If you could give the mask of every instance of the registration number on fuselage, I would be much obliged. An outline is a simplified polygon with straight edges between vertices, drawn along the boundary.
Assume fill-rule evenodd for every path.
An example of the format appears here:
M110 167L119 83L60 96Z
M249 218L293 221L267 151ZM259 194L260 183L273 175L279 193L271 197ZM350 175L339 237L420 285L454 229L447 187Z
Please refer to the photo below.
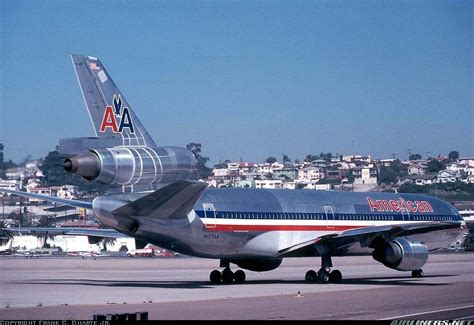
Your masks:
M207 233L209 234L203 234L203 238L206 239L219 239L219 234L211 233Z

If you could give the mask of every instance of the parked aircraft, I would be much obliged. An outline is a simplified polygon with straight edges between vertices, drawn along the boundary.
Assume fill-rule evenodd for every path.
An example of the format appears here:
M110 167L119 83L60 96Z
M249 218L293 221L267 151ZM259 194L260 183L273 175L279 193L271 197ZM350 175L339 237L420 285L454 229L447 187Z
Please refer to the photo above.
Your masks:
M342 272L332 269L332 256L371 254L375 260L390 268L402 271L411 271L413 277L423 276L422 268L431 252L445 247L463 236L467 230L465 222L453 206L434 197L412 194L390 193L364 193L274 189L208 189L206 183L190 180L195 168L195 159L190 151L177 147L158 147L139 120L99 59L91 56L72 55L72 60L87 108L97 137L60 139L60 153L65 157L64 168L89 180L108 185L110 189L107 195L96 197L92 203L2 189L2 191L19 195L42 198L68 205L91 209L102 223L120 232L158 246L183 254L220 260L221 271L215 270L210 273L211 283L243 283L246 277L243 270L231 271L230 265L234 264L243 269L260 272L273 270L281 264L283 258L309 256L322 258L319 271L309 270L304 277L307 282L337 283L342 281Z

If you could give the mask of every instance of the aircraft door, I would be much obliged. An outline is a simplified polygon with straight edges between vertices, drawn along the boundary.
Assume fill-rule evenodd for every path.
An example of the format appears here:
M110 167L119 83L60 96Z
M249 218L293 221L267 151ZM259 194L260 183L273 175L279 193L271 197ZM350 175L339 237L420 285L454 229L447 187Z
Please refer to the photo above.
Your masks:
M403 205L401 208L401 211L402 221L408 221L410 220L410 216L408 208L407 208L405 203ZM400 197L400 201L401 199L404 203L405 202L404 200L404 199Z
M325 216L326 214L327 226L329 228L334 228L335 226L335 221L334 210L332 206L324 206Z
M204 220L205 226L206 228L211 229L216 228L216 211L213 204L211 203L204 203L203 206L203 208L205 216Z

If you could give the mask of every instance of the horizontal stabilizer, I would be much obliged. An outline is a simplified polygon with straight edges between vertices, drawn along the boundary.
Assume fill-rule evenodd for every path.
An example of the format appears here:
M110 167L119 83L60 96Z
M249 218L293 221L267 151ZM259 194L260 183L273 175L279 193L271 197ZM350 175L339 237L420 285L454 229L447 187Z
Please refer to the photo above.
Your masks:
M164 219L165 218L173 219L180 218L185 218L192 209L194 205L199 198L203 191L207 188L207 184L203 182L195 182L179 180L151 193L121 207L114 210L113 213L120 215L146 216Z
M57 197L50 196L46 195L31 193L21 191L17 191L3 188L0 188L0 192L2 192L14 194L20 196L39 199L52 202L55 202L70 206L75 207L90 209L92 210L92 203L83 201L64 199Z

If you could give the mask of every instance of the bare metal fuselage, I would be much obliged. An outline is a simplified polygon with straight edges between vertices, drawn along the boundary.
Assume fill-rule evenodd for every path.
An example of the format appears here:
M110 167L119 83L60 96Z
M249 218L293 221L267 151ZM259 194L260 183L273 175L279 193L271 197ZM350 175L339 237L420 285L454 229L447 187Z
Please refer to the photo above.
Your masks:
M98 218L106 224L120 231L124 231L139 239L183 254L209 258L232 259L262 257L310 256L318 256L317 250L300 251L295 255L281 253L285 248L328 235L340 234L345 231L373 227L409 224L431 221L455 221L463 224L462 218L451 205L432 197L409 194L328 192L300 190L228 189L207 189L195 204L191 212L180 217L168 218L152 213L146 216L118 217L111 212L124 202L124 193L118 198L110 197L94 201L94 210ZM372 211L367 202L367 197L375 199L417 201L429 202L433 212L388 211ZM460 227L411 235L410 237L426 244L431 251L448 246L462 236L466 230ZM373 250L356 241L333 255L351 255L370 254ZM131 231L128 222L133 219L136 227ZM135 197L141 194L129 194Z

